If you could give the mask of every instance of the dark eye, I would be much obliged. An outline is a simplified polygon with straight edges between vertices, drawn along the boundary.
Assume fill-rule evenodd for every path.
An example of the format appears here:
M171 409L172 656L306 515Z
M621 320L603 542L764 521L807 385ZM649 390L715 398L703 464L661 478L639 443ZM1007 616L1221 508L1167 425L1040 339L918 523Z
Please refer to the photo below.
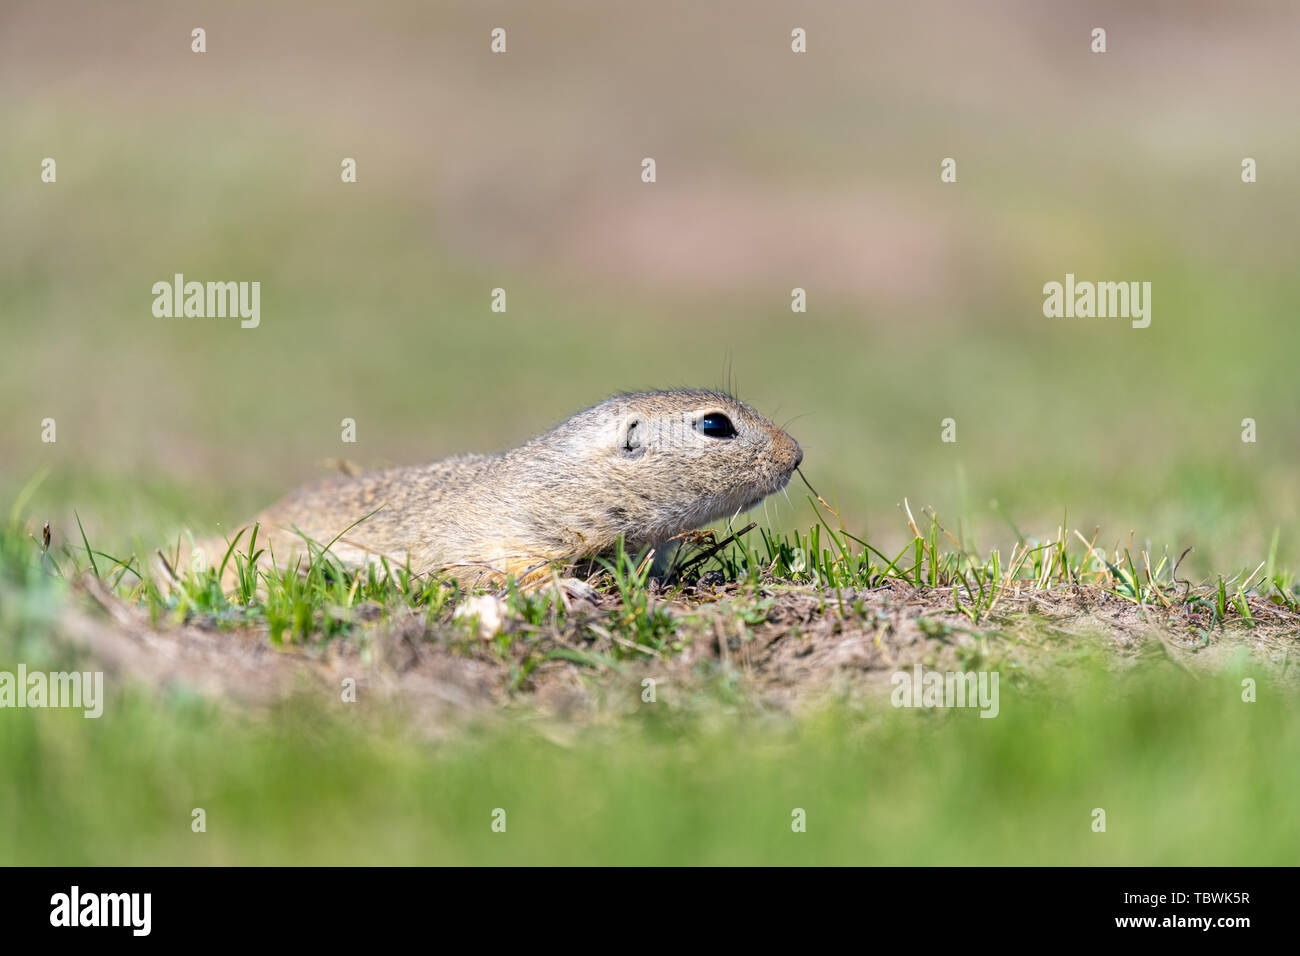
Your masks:
M735 437L737 433L730 419L726 416L719 413L707 414L700 419L697 426L702 433L712 438L723 439Z

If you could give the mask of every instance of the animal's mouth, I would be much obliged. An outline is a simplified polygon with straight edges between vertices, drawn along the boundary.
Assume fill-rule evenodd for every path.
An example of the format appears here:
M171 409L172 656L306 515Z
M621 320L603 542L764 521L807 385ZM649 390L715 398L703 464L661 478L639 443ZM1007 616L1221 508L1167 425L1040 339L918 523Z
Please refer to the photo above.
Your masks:
M770 496L780 491L788 485L793 476L795 467L785 471L779 471L772 475L765 483L750 491L745 498L732 497L729 502L725 500L712 502L710 507L697 515L696 527L720 519L727 519L755 508Z
M785 488L793 477L794 468L774 478L767 489L741 505L736 511L744 512L756 507L769 497Z

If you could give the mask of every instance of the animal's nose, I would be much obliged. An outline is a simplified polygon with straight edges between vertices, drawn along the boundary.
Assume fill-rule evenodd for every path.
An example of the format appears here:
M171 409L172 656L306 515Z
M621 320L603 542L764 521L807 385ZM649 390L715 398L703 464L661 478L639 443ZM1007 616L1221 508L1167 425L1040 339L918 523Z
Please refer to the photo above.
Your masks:
M803 459L803 453L800 445L788 434L784 436L786 444L788 445L788 452L792 462L791 469L798 468Z
M803 459L803 453L799 444L792 436L780 429L774 429L771 436L771 451L774 460L778 462L783 460L791 463L789 467L792 470L799 467Z

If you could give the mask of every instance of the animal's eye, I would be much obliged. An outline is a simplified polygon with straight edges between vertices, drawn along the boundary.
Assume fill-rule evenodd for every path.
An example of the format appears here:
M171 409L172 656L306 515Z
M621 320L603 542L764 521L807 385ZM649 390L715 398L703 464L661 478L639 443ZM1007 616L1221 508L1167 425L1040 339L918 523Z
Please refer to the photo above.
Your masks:
M714 438L721 439L735 437L737 433L730 419L724 415L717 412L703 416L696 425L704 435Z

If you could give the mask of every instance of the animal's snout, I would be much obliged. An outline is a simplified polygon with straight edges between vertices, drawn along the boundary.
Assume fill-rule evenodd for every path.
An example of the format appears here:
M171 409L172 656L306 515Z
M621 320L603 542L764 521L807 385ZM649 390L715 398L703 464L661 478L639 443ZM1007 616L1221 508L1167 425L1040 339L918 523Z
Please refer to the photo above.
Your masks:
M799 466L803 459L803 453L801 447L790 435L783 431L778 431L774 441L777 460L783 463L791 471Z

